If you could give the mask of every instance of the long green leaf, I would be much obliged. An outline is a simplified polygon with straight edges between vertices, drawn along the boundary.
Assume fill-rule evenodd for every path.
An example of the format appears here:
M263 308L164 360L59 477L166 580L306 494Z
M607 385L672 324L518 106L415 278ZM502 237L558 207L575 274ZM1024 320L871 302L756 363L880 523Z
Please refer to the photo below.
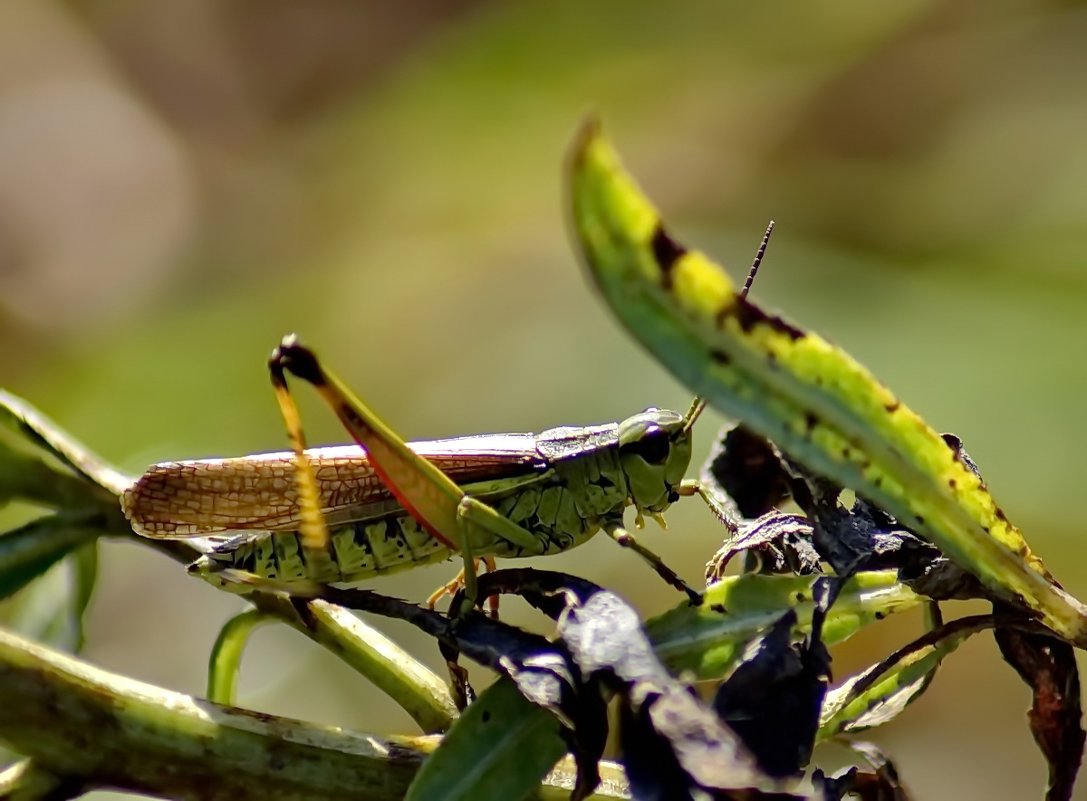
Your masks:
M738 659L747 643L780 618L781 614L790 607L797 610L797 633L809 631L814 605L810 589L815 577L774 576L747 574L726 578L707 588L702 606L694 607L685 603L647 622L646 627L658 657L672 672L691 671L696 679L711 679L723 677ZM823 641L828 645L845 640L864 626L894 613L915 607L925 600L898 581L896 570L860 573L846 584L827 616L823 628Z
M666 231L657 212L620 165L619 158L593 121L578 135L571 158L571 202L576 238L592 277L607 302L626 328L681 381L725 414L738 418L811 470L857 492L936 544L942 551L1004 598L1025 603L1053 630L1080 646L1087 646L1087 608L1055 584L1019 532L996 505L983 483L933 429L846 353L820 337L765 312L739 295L725 271L704 255L680 245Z

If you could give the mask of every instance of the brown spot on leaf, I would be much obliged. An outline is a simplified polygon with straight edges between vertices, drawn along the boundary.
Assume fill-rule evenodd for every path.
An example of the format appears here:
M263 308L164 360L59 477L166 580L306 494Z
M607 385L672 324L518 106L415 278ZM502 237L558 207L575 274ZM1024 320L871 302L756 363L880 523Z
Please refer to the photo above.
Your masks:
M658 224L650 240L650 246L655 259L661 270L661 282L665 289L670 289L672 285L671 272L674 266L687 251L685 247L678 243L667 233L662 225Z
M748 332L757 325L765 325L776 331L784 334L794 341L805 336L805 332L797 328L780 317L775 315L770 315L751 302L743 298L739 298L729 304L728 309L720 314L718 322L721 323L721 317L729 313L735 316L742 330Z

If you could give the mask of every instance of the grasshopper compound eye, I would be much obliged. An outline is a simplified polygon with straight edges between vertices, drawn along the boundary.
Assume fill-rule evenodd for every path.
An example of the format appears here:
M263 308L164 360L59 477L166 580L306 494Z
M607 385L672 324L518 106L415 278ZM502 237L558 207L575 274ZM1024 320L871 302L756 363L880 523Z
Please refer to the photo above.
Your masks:
M637 439L621 447L621 452L625 455L639 455L648 465L662 465L667 461L671 448L671 441L667 432L659 429L653 429L646 432Z

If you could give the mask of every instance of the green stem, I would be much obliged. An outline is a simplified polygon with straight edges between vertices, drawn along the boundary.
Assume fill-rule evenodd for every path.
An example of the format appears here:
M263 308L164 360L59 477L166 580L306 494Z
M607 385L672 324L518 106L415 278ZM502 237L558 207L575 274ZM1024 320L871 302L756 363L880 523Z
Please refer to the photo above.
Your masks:
M0 630L0 740L33 760L33 768L55 776L78 777L81 790L107 787L172 798L276 801L286 799L393 801L402 798L424 758L440 741L435 737L379 737L227 707L118 676L15 635ZM566 799L573 781L570 769L560 763L540 791L544 799ZM619 789L604 789L593 798L611 799L624 797ZM603 764L602 773L611 780L618 774L615 765Z
M31 760L23 760L11 765L0 773L0 797L8 801L52 801L77 797L83 793L81 784L64 780L49 772L42 769Z
M277 615L348 664L399 704L427 734L447 731L459 714L446 683L434 673L390 639L347 609L321 600L311 600L307 605L309 619L303 623L296 615L292 618L279 608ZM255 602L261 610L273 608L274 601L262 599Z
M0 738L47 770L62 775L84 777L87 786L119 786L134 791L179 798L236 799L395 799L401 797L425 754L410 738L386 739L229 708L110 674L11 634L0 631Z
M274 617L290 625L337 656L401 705L425 733L437 733L446 731L459 714L445 682L391 640L347 610L320 600L307 601L305 618L290 601L275 594L255 592L246 596L260 614ZM135 538L129 533L128 538L166 554L183 564L191 563L200 554L190 544L179 540L152 540Z
M209 659L207 699L222 704L235 704L237 677L245 647L250 634L259 624L276 619L271 615L258 609L250 609L231 618L222 628L213 646Z

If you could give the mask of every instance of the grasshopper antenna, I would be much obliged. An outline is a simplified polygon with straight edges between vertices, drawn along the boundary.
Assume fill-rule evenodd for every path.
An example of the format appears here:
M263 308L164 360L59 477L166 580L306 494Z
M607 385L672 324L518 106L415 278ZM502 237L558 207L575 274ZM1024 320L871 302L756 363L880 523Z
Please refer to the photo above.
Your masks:
M776 224L774 220L770 220L748 273L744 284L739 294L741 298L746 298L761 264ZM706 404L705 400L696 396L685 416L685 421L683 429L684 433L689 433L698 418L704 409Z
M741 297L746 297L751 287L762 262L770 239L776 224L774 220L770 220L751 266L740 294Z

